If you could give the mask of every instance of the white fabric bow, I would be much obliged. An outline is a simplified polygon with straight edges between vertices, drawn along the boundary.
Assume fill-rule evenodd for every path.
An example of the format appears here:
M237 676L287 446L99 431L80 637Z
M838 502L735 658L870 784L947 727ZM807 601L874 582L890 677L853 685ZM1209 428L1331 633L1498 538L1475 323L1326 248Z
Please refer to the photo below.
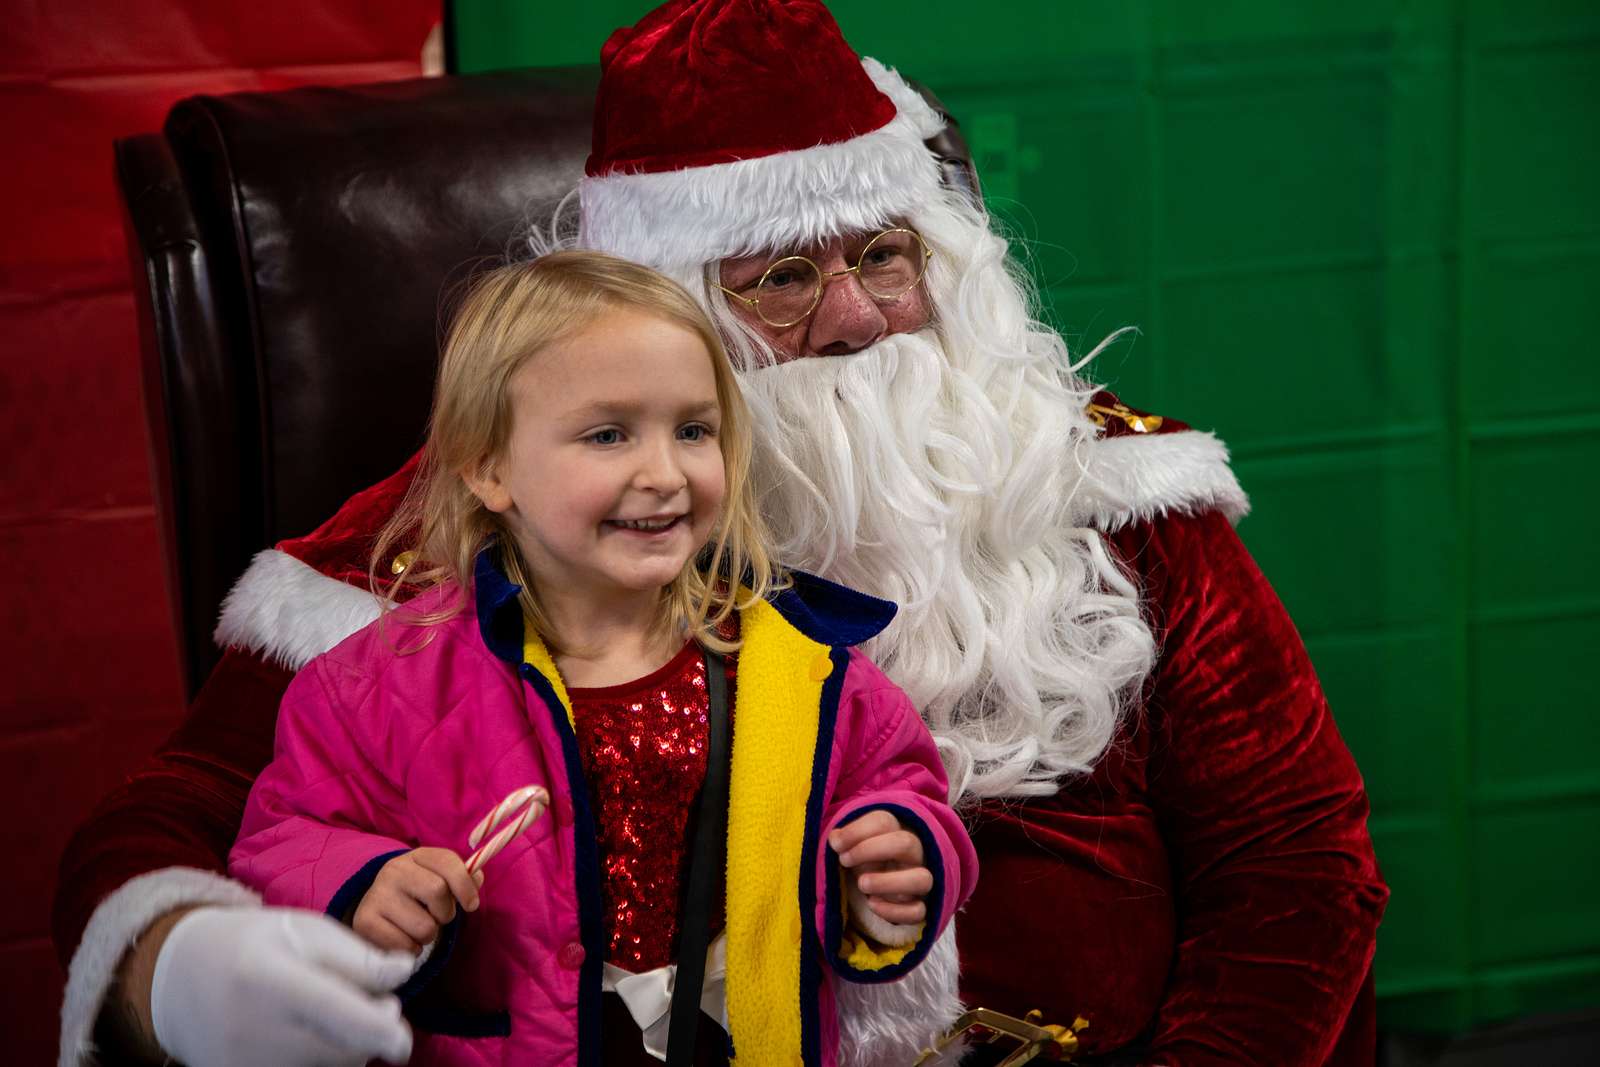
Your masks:
M635 974L607 962L604 967L602 990L619 994L642 1033L643 1048L654 1058L665 1063L670 1025L671 1005L677 966L672 964ZM726 962L726 934L719 934L708 948L700 1001L701 1010L719 1023L725 1032L728 1028L725 988Z

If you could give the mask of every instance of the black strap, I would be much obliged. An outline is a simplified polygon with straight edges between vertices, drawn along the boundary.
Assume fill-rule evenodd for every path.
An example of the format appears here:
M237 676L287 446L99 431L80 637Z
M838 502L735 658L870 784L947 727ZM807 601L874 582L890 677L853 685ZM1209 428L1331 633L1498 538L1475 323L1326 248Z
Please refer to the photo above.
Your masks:
M730 738L726 667L722 655L703 649L707 675L709 731L706 774L701 793L687 888L679 932L679 954L671 1007L666 1064L670 1067L693 1067L706 958L709 947L711 905L724 870L730 765Z

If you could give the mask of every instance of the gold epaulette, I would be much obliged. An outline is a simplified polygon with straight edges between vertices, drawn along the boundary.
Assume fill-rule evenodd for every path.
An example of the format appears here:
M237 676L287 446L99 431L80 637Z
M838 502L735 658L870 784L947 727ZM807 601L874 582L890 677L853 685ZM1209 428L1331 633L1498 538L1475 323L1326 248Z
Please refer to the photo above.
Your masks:
M1107 405L1091 401L1086 407L1086 413L1090 420L1100 427L1105 428L1110 420L1117 420L1134 433L1144 434L1158 432L1165 421L1162 416L1135 411L1119 401Z

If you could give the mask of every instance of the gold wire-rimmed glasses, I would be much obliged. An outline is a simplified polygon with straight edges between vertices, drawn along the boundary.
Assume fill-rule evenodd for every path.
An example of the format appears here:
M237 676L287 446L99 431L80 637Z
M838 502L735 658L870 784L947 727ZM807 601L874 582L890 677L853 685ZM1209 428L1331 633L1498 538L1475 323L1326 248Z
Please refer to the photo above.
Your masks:
M808 317L820 303L827 279L855 273L863 289L876 299L887 301L903 296L921 281L932 253L918 233L908 228L899 227L883 230L866 243L854 265L838 271L822 271L814 261L802 255L791 255L771 262L754 287L745 287L754 296L718 285L727 296L750 306L767 325L780 329L796 325Z

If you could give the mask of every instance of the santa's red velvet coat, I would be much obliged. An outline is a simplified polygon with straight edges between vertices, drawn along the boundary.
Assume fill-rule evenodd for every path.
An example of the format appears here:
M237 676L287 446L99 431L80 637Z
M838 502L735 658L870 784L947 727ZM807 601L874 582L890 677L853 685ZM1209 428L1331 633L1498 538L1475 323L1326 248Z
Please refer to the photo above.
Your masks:
M1156 426L1101 395L1104 436L1092 446L1082 498L1085 521L1096 525L1138 581L1160 650L1157 667L1107 755L1089 778L1068 781L1053 798L984 802L969 820L983 872L976 894L957 922L965 1000L1016 1015L1040 1008L1050 1023L1086 1018L1084 1052L1109 1063L1200 1065L1370 1065L1374 1058L1371 966L1376 928L1387 897L1366 830L1367 803L1358 771L1339 736L1297 632L1231 527L1246 507L1219 442L1171 420ZM65 853L55 915L57 947L71 970L62 1037L69 1050L84 1040L117 959L147 921L180 902L249 900L247 892L220 876L250 784L272 755L274 721L291 670L363 624L377 608L364 589L371 541L413 473L411 465L357 497L319 530L259 558L230 600L218 635L232 644L184 723L150 763L105 801Z

